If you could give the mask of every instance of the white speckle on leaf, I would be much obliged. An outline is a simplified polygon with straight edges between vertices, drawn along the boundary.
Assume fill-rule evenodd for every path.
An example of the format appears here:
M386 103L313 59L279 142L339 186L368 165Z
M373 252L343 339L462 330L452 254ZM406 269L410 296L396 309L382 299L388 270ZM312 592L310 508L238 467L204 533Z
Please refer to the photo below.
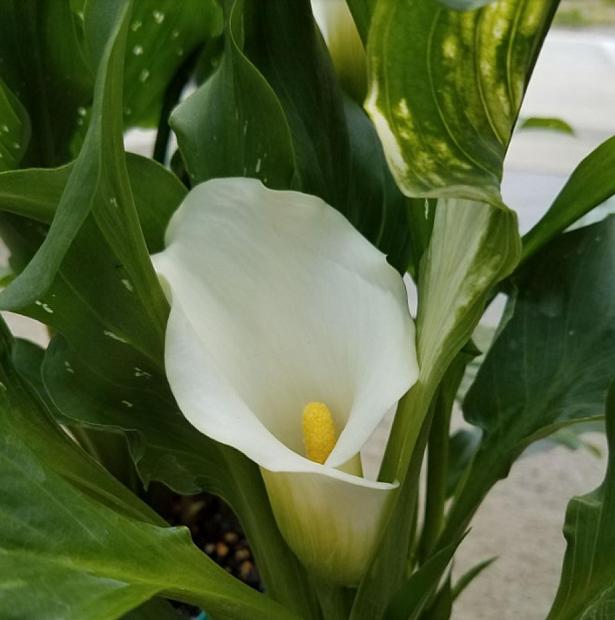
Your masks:
M171 34L171 38L173 39L177 39L178 38L180 33L179 32L178 30L173 30Z
M135 56L139 56L143 54L144 52L144 50L142 46L140 45L135 45L132 50L132 52Z
M131 29L134 33L142 27L142 21L140 20L135 20L131 25Z
M20 144L17 142L13 142L12 145L13 148L18 149L20 148Z
M2 131L6 133L10 132L9 131L9 129L8 125L4 124L1 127Z
M259 157L257 160L255 168L255 172L258 173L260 172L262 161L263 160Z
M165 18L165 14L160 11L156 10L152 12L152 15L154 19L157 24L162 24Z
M67 360L65 360L64 363L65 369L67 373L74 374L75 371L74 370L72 367L71 363Z
M115 197L111 197L109 200L110 205L115 208L118 208L118 202L116 198Z
M128 341L124 338L109 330L104 330L103 333L106 336L112 339L122 343L127 343Z
M78 115L82 117L86 116L87 112L87 110L85 107L81 106L80 105L77 109L77 111Z
M124 112L126 116L130 116L132 113L132 111L130 107L126 107L124 111Z
M3 391L7 391L7 389L6 385L2 382L0 382L0 390Z
M574 331L576 330L569 330L568 335L570 336L574 336L576 332Z
M41 305L42 309L49 314L53 314L54 312L54 311L48 304L44 303L42 304Z
M140 368L135 366L134 369L134 376L139 378L142 377L148 379L152 377L151 373Z
M128 408L132 408L134 406L133 403L127 400L122 400L121 403L122 404Z
M134 290L134 288L130 280L126 279L122 279L121 281L123 285L129 292L133 292Z
M243 134L246 135L247 133L248 127L248 123L247 119L244 123L243 130Z
M140 72L139 77L139 81L144 82L145 82L149 79L150 73L148 69L144 69Z
M182 56L184 55L184 51L183 48L179 48L176 53L178 56Z

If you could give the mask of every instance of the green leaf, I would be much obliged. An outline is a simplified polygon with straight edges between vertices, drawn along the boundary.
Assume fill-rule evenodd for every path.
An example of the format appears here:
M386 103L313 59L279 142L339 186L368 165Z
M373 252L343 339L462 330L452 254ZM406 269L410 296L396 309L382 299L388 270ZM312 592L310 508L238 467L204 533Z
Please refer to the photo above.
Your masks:
M452 590L452 599L455 600L473 581L497 559L497 557L493 557L486 560L481 561L466 572L458 579Z
M509 302L514 308L512 316L492 346L464 403L464 414L469 422L483 429L484 434L468 475L458 493L449 516L449 525L443 537L443 543L465 527L481 500L496 481L506 476L512 463L531 442L569 424L602 416L607 388L613 375L613 352L615 348L615 290L612 277L612 266L615 259L615 218L611 217L597 224L568 233L554 240L526 266L516 281L517 295Z
M538 0L531 2L501 0L477 11L461 12L446 8L434 1L410 0L403 2L379 0L372 18L368 41L369 91L366 107L382 140L390 167L400 188L409 196L456 197L501 204L500 185L503 161L526 86L541 44L559 0Z
M3 578L0 614L3 618L56 617L79 620L83 617L104 620L116 618L157 594L205 606L220 618L291 618L290 613L231 577L192 544L187 529L162 527L159 518L88 457L47 418L12 368L10 361L11 339L3 326L0 354L0 481L4 493L0 515L0 567Z
M460 429L453 434L450 438L449 445L448 466L448 475L446 493L447 498L453 496L469 466L480 442L481 432L477 429Z
M141 227L148 250L152 254L164 249L164 232L172 214L188 192L174 174L152 160L132 153L126 153L126 162L130 185ZM73 167L72 163L62 167L53 169L24 169L0 174L0 210L19 215L46 224L51 223Z
M359 34L365 46L367 41L371 22L378 0L347 0L347 3L352 15Z
M317 195L344 214L367 238L388 255L391 263L404 273L412 257L408 221L408 204L393 182L374 128L356 102L344 98L322 40L315 27L308 2L258 4L247 1L229 3L223 59L214 75L173 112L171 123L178 136L180 148L193 182L221 176L255 176L271 187L290 188Z
M404 584L398 593L392 599L385 615L385 620L414 620L418 619L437 587L445 571L462 539L437 552L419 568Z
M451 586L451 570L449 570L445 580L438 591L435 595L432 602L420 616L420 620L450 620L452 613L453 600Z
M615 194L615 180L612 175L612 171L615 164L615 136L605 141L584 159L577 167L549 209L537 224L523 237L523 262L530 258L544 245L589 211Z
M97 80L93 116L84 145L72 171L48 234L36 255L21 274L0 296L1 308L18 310L40 299L50 288L61 264L76 236L92 211L103 237L122 264L135 290L135 294L143 303L143 316L157 333L160 347L166 312L166 305L148 256L139 225L127 176L123 154L121 120L117 113L121 106L121 89L117 89L117 81L121 78L124 46L130 5L118 0L118 5L90 3L92 10L102 10L109 21L109 43L105 48Z
M68 0L6 0L0 4L0 62L2 66L2 78L8 87L19 99L27 111L32 125L32 137L26 157L27 164L31 166L57 166L66 162L69 157L69 142L78 122L80 108L89 105L92 94L93 76L85 59L74 14Z
M613 552L615 545L615 384L611 384L607 402L607 437L609 448L609 455L606 475L600 487L586 495L573 498L568 505L564 529L567 545L559 588L547 620L597 620L611 617L615 609L615 556Z
M409 199L403 196L397 187L389 170L377 135L373 126L364 112L354 101L345 98L346 121L350 140L351 161L349 168L349 185L347 205L343 210L346 216L362 234L387 255L389 262L403 274L408 268L409 264L418 265L420 258L420 241L412 236L409 224L410 218L416 213L421 222L425 221L425 201ZM423 231L418 224L414 229Z
M0 78L0 118L2 122L0 126L0 172L17 168L28 146L31 131L30 120L26 110L17 98Z
M130 373L133 383L117 384L102 374L97 366L90 366L60 337L55 337L48 348L42 368L43 381L54 405L65 417L89 427L121 430L127 434L135 463L145 485L154 480L159 480L181 494L193 494L206 490L224 498L238 514L252 546L262 578L267 585L269 595L308 616L311 603L305 591L306 576L278 533L258 467L236 451L216 443L193 428L180 413L173 402L163 399L153 386L153 379L144 374L142 368Z
M297 174L295 185L301 191L318 196L343 213L347 213L350 184L349 175L351 159L350 140L346 126L343 96L325 45L313 19L309 0L297 0L292 3L246 3L246 53L262 73L274 90L282 106L289 125L294 149Z
M554 117L528 117L530 118L520 119L518 126L519 130L532 129L544 129L558 132L570 135L575 135L575 131L571 125L562 119Z
M174 110L169 123L176 134L181 153L193 184L215 177L234 176L249 176L259 178L268 186L274 188L289 188L295 171L294 154L287 122L279 101L268 83L244 54L239 43L242 39L241 30L241 12L243 1L226 2L227 9L224 52L219 67L210 78Z
M163 98L170 81L181 66L208 40L221 33L222 13L215 0L183 0L179 2L172 0L157 0L154 4L149 0L137 0L132 13L126 48L124 87L124 114L126 125L158 125Z

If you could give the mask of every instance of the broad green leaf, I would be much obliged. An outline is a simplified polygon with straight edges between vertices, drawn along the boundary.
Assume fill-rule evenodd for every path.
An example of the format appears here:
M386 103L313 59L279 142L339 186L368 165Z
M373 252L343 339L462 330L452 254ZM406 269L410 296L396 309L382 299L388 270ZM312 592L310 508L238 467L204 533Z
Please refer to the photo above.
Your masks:
M0 78L0 172L17 168L28 146L31 130L29 117L24 107Z
M297 171L295 187L304 192L317 195L344 214L352 224L389 257L389 261L403 273L410 262L410 237L408 211L411 207L396 187L387 166L377 134L367 116L357 103L343 94L325 45L318 32L307 0L291 3L267 3L262 7L253 1L246 4L246 53L262 73L274 90L283 108L290 127Z
M597 206L615 194L615 180L612 175L612 171L615 164L615 136L605 141L584 159L577 167L549 209L537 224L523 237L523 261L527 260L549 241L593 208Z
M130 185L141 227L148 250L152 254L164 248L164 233L171 215L181 202L187 191L175 176L165 168L154 161L131 153L126 153L126 162ZM52 169L24 169L0 174L0 210L26 217L44 224L51 223L73 167L71 163L63 167Z
M259 178L267 185L274 188L289 188L295 172L294 154L286 118L276 95L261 74L245 55L240 46L242 40L241 24L243 1L225 2L227 8L224 51L219 67L212 76L189 97L176 108L171 117L170 124L176 134L181 153L193 184L215 177L232 176L249 176Z
M462 12L446 8L435 1L413 0L379 0L371 22L368 43L369 90L366 107L379 133L392 171L400 188L409 196L457 197L500 204L500 184L503 161L528 80L542 42L559 0L537 0L530 2L501 0L476 11Z
M93 618L103 620L116 618L157 594L205 606L220 618L291 618L291 614L234 579L192 544L187 529L162 527L159 518L84 454L49 420L13 370L10 361L11 338L3 327L0 355L0 483L3 490L2 509L0 513L0 572L3 576L0 614L3 618L58 617L69 619Z
M26 108L32 124L32 136L26 157L27 164L31 166L56 166L66 162L69 157L69 141L81 117L79 112L82 107L89 105L92 95L93 76L85 59L75 19L69 0L4 0L0 5L0 61L2 68L2 79Z
M461 481L477 449L480 442L481 432L477 429L460 429L451 436L449 442L448 467L448 477L446 494L447 498L453 496L458 485Z
M172 403L165 401L150 385L153 381L140 367L131 373L134 385L117 384L101 374L97 365L87 366L82 357L69 348L64 338L56 337L48 348L42 370L43 380L54 405L65 417L88 427L121 430L127 434L135 463L145 485L154 480L161 481L181 494L193 494L206 490L224 498L238 514L250 541L262 576L272 597L307 614L312 603L305 594L306 576L288 549L276 528L259 469L242 455L209 439L191 426Z
M216 72L189 98L174 111L170 122L177 134L181 151L193 183L213 177L228 176L255 176L271 187L296 189L319 196L343 213L363 234L388 255L391 263L404 273L410 261L410 234L408 224L408 204L391 179L377 135L367 117L356 103L344 98L322 40L318 33L307 0L291 4L271 3L261 6L250 0L228 3L223 59Z
M444 539L463 529L481 500L495 482L506 476L511 465L528 444L568 424L599 417L603 414L606 392L613 375L613 352L615 348L615 290L612 277L612 267L615 260L615 218L611 217L597 224L568 233L552 241L524 269L516 281L517 293L509 302L514 308L512 316L492 346L464 403L464 414L469 422L483 429L483 437L469 472L455 499Z
M5 325L0 322L0 359L2 410L0 421L4 434L18 436L34 452L47 459L46 464L60 477L89 497L128 517L160 524L164 523L151 509L141 502L122 485L92 460L85 458L82 452L74 442L67 440L66 436L44 411L49 411L45 401L40 400L38 393L32 391L18 374L15 367L19 364L23 369L23 360L17 360L22 353L18 342L13 341Z
M434 555L414 573L410 577L404 584L398 593L392 599L385 615L385 620L417 620L435 591L461 540L446 547Z
M607 436L609 447L609 456L606 474L603 483L594 491L586 495L573 498L568 505L564 533L568 542L563 564L560 584L548 620L595 620L610 618L615 610L615 525L615 384L612 383L607 402Z
M573 127L568 123L562 119L554 117L528 117L530 118L521 119L518 125L518 129L545 129L571 135L575 134Z
M149 0L137 0L132 13L126 48L124 87L124 115L126 125L158 125L164 94L175 74L185 62L189 62L194 53L210 38L220 33L222 24L222 14L216 0L158 0L154 3Z
M116 85L122 74L123 51L131 4L118 1L117 5L90 2L93 12L98 7L109 22L108 27L109 38L100 64L96 87L93 118L84 145L74 166L48 234L35 256L18 278L0 296L0 303L3 308L17 310L40 299L48 291L67 252L91 211L103 237L118 258L133 286L136 297L142 301L143 315L161 340L166 312L166 308L161 291L151 265L139 225L130 189L123 156L121 119L117 113L121 106L121 91Z
M297 174L295 186L302 191L319 196L329 204L344 213L348 210L349 176L351 161L350 140L345 120L343 95L325 45L313 19L309 0L297 0L292 3L260 3L252 1L246 3L245 18L247 22L245 51L273 88L282 106L289 125L294 149Z

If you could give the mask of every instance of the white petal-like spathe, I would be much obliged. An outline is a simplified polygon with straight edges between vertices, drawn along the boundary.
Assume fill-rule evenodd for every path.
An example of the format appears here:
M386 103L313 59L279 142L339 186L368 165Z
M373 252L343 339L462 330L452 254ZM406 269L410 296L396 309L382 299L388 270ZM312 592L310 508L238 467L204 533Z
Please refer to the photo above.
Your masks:
M408 390L417 377L413 324L408 312L405 287L398 273L386 263L384 256L358 233L343 216L316 197L295 192L267 190L259 181L244 178L211 180L193 189L175 214L167 231L166 250L152 258L171 300L165 355L169 382L183 414L200 432L238 449L270 472L300 472L342 481L360 490L389 491L393 488L334 470L357 454L389 408ZM341 436L324 466L303 458L301 415L304 405L313 400L328 404Z

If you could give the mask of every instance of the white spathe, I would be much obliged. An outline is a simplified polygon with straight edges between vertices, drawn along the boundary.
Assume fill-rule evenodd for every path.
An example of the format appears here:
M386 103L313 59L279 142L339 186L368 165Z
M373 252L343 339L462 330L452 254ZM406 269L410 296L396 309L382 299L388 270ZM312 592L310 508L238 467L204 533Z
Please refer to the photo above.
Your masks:
M399 274L386 262L385 256L360 235L342 215L318 198L297 192L269 190L254 178L213 179L194 188L175 213L166 232L166 249L152 258L172 306L166 332L165 363L170 386L183 414L199 431L220 442L235 447L260 466L280 531L301 560L322 577L346 584L356 583L364 572L376 546L396 485L371 481L336 469L356 456L383 417L418 378L413 325L408 308L405 286ZM305 404L320 400L330 407L340 437L324 465L304 458L301 418Z

